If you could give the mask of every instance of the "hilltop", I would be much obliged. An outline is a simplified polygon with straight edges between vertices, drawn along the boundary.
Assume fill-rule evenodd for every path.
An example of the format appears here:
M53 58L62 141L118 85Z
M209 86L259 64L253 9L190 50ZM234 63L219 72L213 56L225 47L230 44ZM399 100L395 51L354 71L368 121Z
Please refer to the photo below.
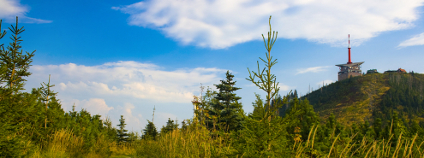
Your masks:
M378 73L368 74L361 76L354 77L333 83L316 90L302 97L302 99L307 98L324 122L333 112L339 122L349 126L355 123L357 124L366 121L372 122L377 118L381 118L384 125L392 118L393 112L397 112L402 120L407 125L412 123L411 121L424 124L424 104L423 100L424 74L410 73L399 73L394 72L385 74Z

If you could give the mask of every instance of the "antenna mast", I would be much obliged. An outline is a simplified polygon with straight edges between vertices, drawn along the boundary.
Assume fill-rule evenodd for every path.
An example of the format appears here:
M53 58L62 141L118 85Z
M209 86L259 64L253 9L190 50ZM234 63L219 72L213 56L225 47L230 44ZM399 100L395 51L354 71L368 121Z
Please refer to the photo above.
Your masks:
M154 106L152 118L152 123L154 123L154 116L155 108L155 104Z
M352 64L351 59L351 51L350 38L350 34L348 34L348 58L349 56L347 64Z

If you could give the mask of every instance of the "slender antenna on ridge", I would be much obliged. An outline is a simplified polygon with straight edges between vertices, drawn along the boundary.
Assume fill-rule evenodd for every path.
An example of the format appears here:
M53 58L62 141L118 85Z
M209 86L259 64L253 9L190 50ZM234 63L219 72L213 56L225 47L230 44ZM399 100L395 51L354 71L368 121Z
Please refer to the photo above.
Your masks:
M152 123L154 123L154 116L155 108L155 104L154 106L152 118Z

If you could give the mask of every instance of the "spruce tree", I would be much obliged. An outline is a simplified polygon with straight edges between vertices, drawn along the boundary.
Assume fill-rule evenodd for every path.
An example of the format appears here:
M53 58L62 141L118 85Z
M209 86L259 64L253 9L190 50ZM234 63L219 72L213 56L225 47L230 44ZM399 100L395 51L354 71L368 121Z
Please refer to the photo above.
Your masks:
M128 135L128 142L130 143L134 142L139 138L138 133L136 133L132 131L132 133L131 131Z
M204 118L199 118L199 121L205 125L208 129L217 129L218 115L215 114L219 114L217 112L213 111L212 106L218 104L219 100L216 99L217 92L208 87L204 96L203 96L201 105L203 109L202 110L204 114L198 116L202 116Z
M279 87L275 75L271 73L271 69L278 61L272 59L271 50L277 38L278 33L273 32L271 28L271 15L269 21L270 30L268 33L268 38L266 41L263 35L262 35L267 52L266 53L266 59L259 58L266 66L262 71L259 67L259 60L257 63L258 67L258 71L256 72L248 70L250 75L247 79L257 86L260 89L266 92L266 99L264 103L266 105L256 105L259 107L263 106L265 110L265 114L260 118L254 119L249 117L245 117L246 121L244 130L240 131L237 136L238 142L233 144L238 151L238 156L244 155L248 155L252 157L287 157L285 154L290 152L288 148L284 147L287 142L285 137L286 133L285 128L287 121L278 116L277 111L279 106L271 107L272 101L277 101L274 96L278 96ZM287 97L283 98L283 103L287 103ZM282 105L278 103L273 103L276 105ZM256 103L260 103L259 99Z
M31 74L28 70L35 52L23 54L21 43L22 41L20 34L24 32L23 27L19 28L18 25L18 19L16 16L16 24L8 28L12 34L12 41L9 46L5 49L3 44L0 45L0 113L0 157L21 157L28 153L29 149L30 139L33 139L32 134L41 132L38 129L33 127L38 127L38 121L42 115L40 105L36 96L25 92L19 92L23 89L24 81L26 81L23 77L27 77ZM3 33L0 32L0 39L4 37L6 33L4 30ZM1 31L1 19L0 21L0 29Z
M164 125L161 129L161 136L163 133L163 135L169 132L171 132L176 129L177 129L179 125L177 124L179 123L174 123L175 121L170 119L169 117L168 120L165 127Z
M182 124L181 129L182 131L186 131L188 126L187 127L187 122L186 124L185 120L183 120L181 126Z
M144 133L142 137L144 139L151 139L155 140L158 134L158 132L153 122L152 122L148 120L147 119L148 123L145 128L144 130L143 128L143 133Z
M290 104L290 108L286 111L286 113L284 117L288 117L292 121L291 125L287 128L289 133L294 134L295 128L299 128L297 129L300 130L301 136L304 141L306 142L312 127L316 127L316 125L319 125L320 120L318 114L315 113L312 105L310 105L308 100L307 99L301 100L297 100L299 99L295 97L294 99L290 101L289 106Z
M0 59L2 64L6 65L7 69L5 74L1 80L7 82L7 87L11 88L15 93L18 90L23 90L24 81L27 81L22 77L27 77L31 74L28 70L31 65L30 64L34 55L35 51L31 52L33 53L26 52L26 54L23 54L21 43L23 41L19 35L25 31L24 27L18 28L18 17L16 17L16 25L8 28L12 33L12 38L13 42L8 46L6 50L3 49L0 54Z
M234 87L236 81L233 81L234 74L233 76L228 70L226 76L226 80L220 80L221 84L215 85L219 91L215 98L219 102L214 103L209 111L209 115L216 116L218 119L215 125L218 125L219 129L225 131L229 131L238 130L242 128L242 117L240 112L242 105L237 101L242 98L237 96L234 92L242 88Z
M263 105L264 105L263 100L261 99L259 94L255 94L256 98L256 100L252 103L254 108L253 112L249 114L249 117L256 120L260 120L265 117L265 109Z
M299 98L298 95L297 90L295 88L294 95L295 98Z
M114 141L116 140L116 136L117 130L116 128L112 127L112 122L111 122L109 117L108 116L103 124L105 129L104 132L104 133L107 137L108 140Z
M125 120L123 117L123 115L121 115L121 117L119 121L120 121L120 124L118 124L119 128L117 131L118 142L120 143L125 142L129 141L128 140L128 135L127 131L129 130L125 130L125 125L126 127Z
M47 128L47 117L48 105L50 101L51 97L57 96L55 95L58 93L56 93L50 89L56 85L51 85L50 83L50 79L51 75L49 75L49 82L47 84L43 82L44 83L40 85L42 86L41 89L41 94L42 94L41 98L42 100L45 104L45 113L46 113L45 115L44 128Z

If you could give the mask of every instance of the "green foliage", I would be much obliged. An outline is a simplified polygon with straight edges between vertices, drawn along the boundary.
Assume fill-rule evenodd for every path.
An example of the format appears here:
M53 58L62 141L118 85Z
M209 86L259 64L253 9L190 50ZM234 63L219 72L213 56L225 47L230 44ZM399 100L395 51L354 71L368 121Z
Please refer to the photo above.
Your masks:
M400 121L407 127L411 126L413 122L424 123L424 99L421 94L424 94L424 74L410 73L390 73L380 74L376 73L363 76L351 78L333 83L327 86L322 87L322 90L318 90L304 96L303 98L307 98L320 116L326 118L332 112L338 117L343 125L350 126L354 123L358 124L367 121L373 125L377 118L381 119L381 126L389 126L395 112L397 112ZM409 137L414 136L409 134Z
M286 147L287 141L285 136L286 134L285 128L287 123L288 123L289 117L283 119L276 113L279 107L280 106L271 106L273 100L274 105L282 105L275 102L280 101L273 98L277 96L279 89L275 74L271 74L271 68L277 63L276 59L272 61L271 50L278 36L271 29L270 17L269 21L270 31L268 34L268 38L267 42L263 36L267 52L266 55L266 60L259 58L264 62L266 67L261 72L258 61L258 72L251 71L248 69L250 76L246 79L252 82L260 89L267 93L265 105L258 95L256 95L257 99L253 104L255 109L253 113L249 115L251 117L245 117L245 128L234 135L239 139L234 140L234 146L237 151L237 155L241 156L244 155L248 155L254 157L272 157L281 156L290 152ZM287 102L287 98L283 98L283 103Z
M223 137L211 137L211 131L204 126L199 125L198 120L191 120L187 122L187 129L184 131L177 129L171 131L159 137L155 140L148 139L144 139L136 143L136 157L146 158L155 157L161 158L176 157L203 157L207 158L212 157L228 157L232 152L231 148L228 148L229 144L225 142Z
M213 119L207 122L217 128L213 128L215 129L225 131L230 131L239 130L243 128L242 124L243 120L242 115L242 105L237 101L242 98L237 96L234 92L242 88L234 87L236 81L233 81L234 74L233 76L228 70L226 76L226 80L220 80L221 84L215 85L219 92L214 95L215 100L207 103L206 102L207 106L208 116ZM206 95L211 95L210 93Z
M183 120L182 123L181 130L183 131L187 130L187 124L185 120Z
M271 74L271 69L276 63L277 65L277 59L273 60L272 61L271 50L277 38L278 34L278 32L272 32L270 21L271 21L271 17L270 15L269 22L270 30L268 33L268 37L266 41L262 33L262 35L264 42L265 47L267 51L266 56L266 60L265 60L261 58L259 59L265 64L265 68L261 71L259 67L259 61L257 61L258 68L257 72L251 71L250 71L248 67L249 77L247 80L252 82L253 83L260 89L266 92L267 93L266 100L267 105L264 107L269 110L268 111L267 113L271 112L271 101L274 97L278 95L279 88L278 83L277 81L276 83L276 76L273 74ZM275 34L275 39L274 37ZM258 79L255 78L257 77Z
M106 136L104 136L107 140L112 141L116 141L117 139L116 135L117 131L117 129L113 127L112 126L112 122L111 122L109 117L107 117L103 123L103 128L104 126L102 133Z
M125 125L126 127L125 120L123 117L123 115L121 115L121 117L119 121L120 121L120 124L118 124L119 128L117 131L118 143L127 142L128 140L128 136L129 136L127 132L129 130L125 130Z
M27 52L26 54L23 54L21 43L23 41L19 35L25 31L22 26L20 29L18 26L18 17L16 17L16 22L15 26L11 25L9 29L12 33L12 38L13 42L11 42L7 49L2 49L0 52L0 60L2 65L5 65L6 69L5 73L1 77L1 82L6 82L7 86L15 92L23 89L23 82L26 81L23 77L27 77L31 74L28 70L33 59L31 59L34 55L35 50L31 53Z
M195 111L199 122L203 124L209 129L216 129L218 128L217 124L219 116L217 115L215 115L215 113L218 114L217 112L213 111L212 107L214 106L212 105L218 105L220 100L216 99L218 92L214 91L210 88L208 87L205 94L202 98L201 102L198 107L200 108Z
M24 30L23 27L18 28L18 19L17 17L15 26L12 25L9 29L13 34L11 39L14 41L5 50L2 43L0 53L0 83L3 85L0 88L0 157L19 157L28 154L34 147L29 143L31 140L31 134L40 133L37 129L38 124L37 121L42 116L40 110L39 111L40 105L37 101L37 97L31 94L21 92L25 79L21 78L31 75L28 69L32 60L34 53L23 54L20 46L21 40L19 36ZM6 32L3 32L0 36L1 39L5 36Z
M252 104L254 108L253 112L248 115L250 119L260 120L265 117L266 111L265 113L266 109L265 111L263 100L261 99L259 94L255 94L256 98L256 99Z
M170 119L169 117L168 120L165 127L164 125L161 129L161 135L165 135L166 133L171 132L176 129L178 129L179 124L175 121Z
M319 124L320 120L319 116L315 113L313 107L309 103L308 99L302 100L298 100L297 98L293 98L289 103L289 108L284 116L291 119L292 123L286 128L288 133L289 133L288 138L294 143L295 140L303 139L301 140L306 141L307 138L309 134L310 129L314 126L320 125Z
M144 133L142 137L144 139L151 139L155 140L158 135L157 129L156 128L152 121L147 120L148 122L148 123L143 131Z

